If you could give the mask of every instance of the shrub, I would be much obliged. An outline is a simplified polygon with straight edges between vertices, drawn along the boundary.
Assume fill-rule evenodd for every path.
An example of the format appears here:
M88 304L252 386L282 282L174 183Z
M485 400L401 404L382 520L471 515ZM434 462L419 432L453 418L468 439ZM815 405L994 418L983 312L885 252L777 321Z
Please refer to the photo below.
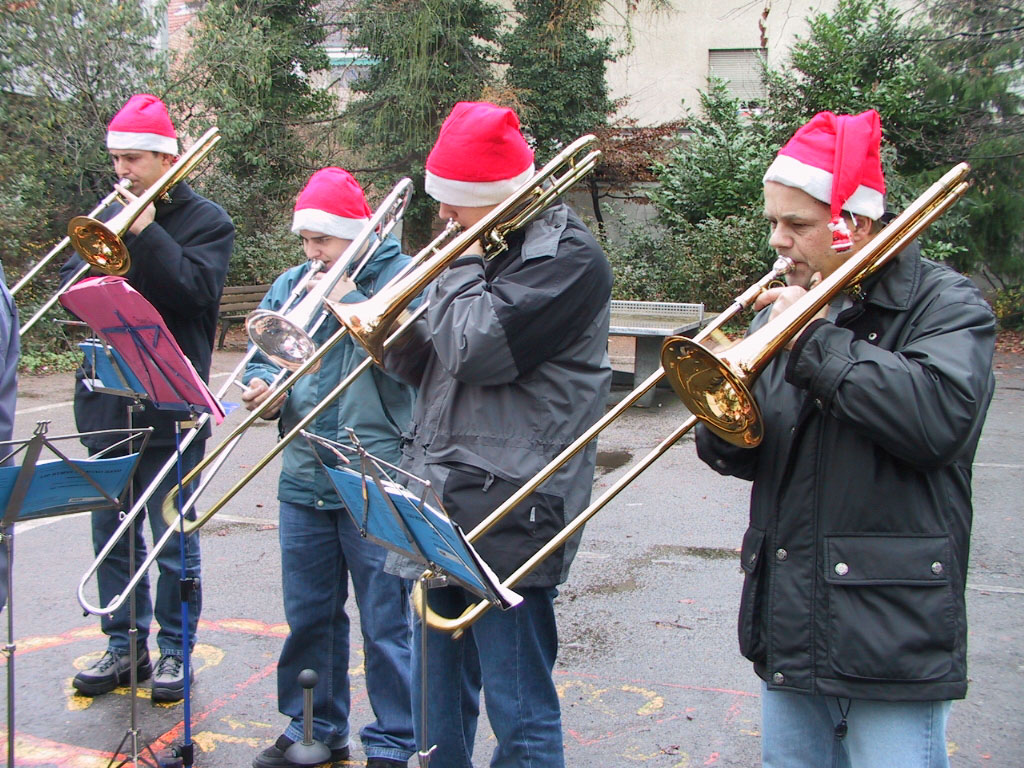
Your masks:
M1024 286L1016 286L999 290L992 299L992 305L1001 328L1015 330L1024 330Z
M648 228L629 232L624 245L605 245L615 276L613 292L618 299L661 301L702 302L711 311L723 310L738 295L767 271L772 261L767 245L767 227L758 219L731 216L724 219L707 219L680 232L671 233Z

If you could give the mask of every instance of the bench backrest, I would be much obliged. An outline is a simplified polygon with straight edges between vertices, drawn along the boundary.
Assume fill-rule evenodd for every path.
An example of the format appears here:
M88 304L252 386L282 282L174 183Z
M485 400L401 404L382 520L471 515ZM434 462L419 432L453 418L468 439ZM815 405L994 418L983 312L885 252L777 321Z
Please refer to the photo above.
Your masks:
M243 313L256 308L270 289L270 284L263 285L227 286L223 289L219 310L220 314Z

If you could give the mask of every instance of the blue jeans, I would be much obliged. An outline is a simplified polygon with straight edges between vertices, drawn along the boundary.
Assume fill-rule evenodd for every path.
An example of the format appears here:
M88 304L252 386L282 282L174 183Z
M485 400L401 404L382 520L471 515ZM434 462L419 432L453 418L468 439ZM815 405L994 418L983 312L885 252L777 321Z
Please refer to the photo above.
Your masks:
M281 651L278 667L278 701L280 713L292 719L284 734L297 742L303 738L302 690L297 681L300 672L308 668L316 671L320 678L313 692L313 737L335 750L348 745L350 736L349 646L350 622L345 610L350 574L354 588L363 639L366 690L376 720L359 731L366 756L405 761L415 752L411 715L408 589L403 579L383 572L386 549L363 538L345 509L322 509L281 501L280 506L280 536L284 609L290 632Z
M184 645L180 587L181 569L180 538L176 535L171 537L157 558L158 574L155 606L150 595L148 574L140 580L135 590L137 639L140 650L146 646L154 613L159 627L157 642L161 654L181 655ZM163 498L178 484L178 472L173 468L148 501L144 512L137 517L133 526L135 541L135 568L139 568L147 553L142 521L147 516L154 543L169 528L161 513ZM121 537L96 572L100 604L107 605L123 590L129 579L129 543L126 535ZM113 615L101 615L101 628L108 637L108 649L119 654L129 653L130 606L127 599ZM138 498L175 451L173 446L152 446L143 451L133 482L134 497ZM99 552L120 524L119 513L115 510L91 512L94 552ZM200 546L198 532L186 537L186 576L198 580L200 573ZM198 584L189 597L189 650L194 647L196 629L201 609L201 591ZM182 455L182 476L197 464L203 455L205 441L199 440L189 445ZM194 511L188 515L194 519Z
M434 762L446 768L471 768L482 683L488 718L498 742L490 761L491 768L564 768L564 758L559 700L552 676L558 645L553 599L557 592L554 588L526 588L517 591L525 598L522 604L505 612L492 607L457 640L447 633L427 631L427 734L425 739L421 731L421 653L414 654L413 701L418 743L425 747L437 745ZM459 587L446 587L428 590L428 602L434 612L453 618L478 599ZM421 648L421 622L414 621L414 648Z
M887 702L804 695L781 691L770 691L762 684L762 756L764 768L949 768L945 736L951 702ZM842 718L844 711L848 733L841 741L835 738L835 728Z

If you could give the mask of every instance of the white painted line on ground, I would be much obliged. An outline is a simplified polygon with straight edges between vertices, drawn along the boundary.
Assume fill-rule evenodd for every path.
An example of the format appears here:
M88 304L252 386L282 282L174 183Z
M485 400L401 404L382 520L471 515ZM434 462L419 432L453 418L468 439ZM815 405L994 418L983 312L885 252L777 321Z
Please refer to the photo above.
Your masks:
M985 585L968 584L967 589L975 591L979 591L1003 594L1013 594L1024 595L1024 588L1011 587L1007 586Z
M50 411L54 409L73 406L73 400L71 401L62 401L55 403L22 409L16 409L15 416L26 415L46 411ZM228 376L230 372L219 372L211 375L211 379L216 379Z

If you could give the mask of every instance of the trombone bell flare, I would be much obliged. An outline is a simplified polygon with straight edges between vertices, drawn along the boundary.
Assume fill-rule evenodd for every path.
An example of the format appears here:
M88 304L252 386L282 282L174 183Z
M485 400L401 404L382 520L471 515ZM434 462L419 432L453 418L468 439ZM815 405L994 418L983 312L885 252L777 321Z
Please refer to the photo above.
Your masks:
M87 216L76 216L68 224L68 235L76 251L80 254L89 253L89 264L107 275L122 276L130 270L130 258L126 247L120 237L100 222Z
M694 340L680 337L672 337L666 340L662 350L662 364L673 390L694 414L723 439L742 447L756 447L763 439L763 422L759 406L746 384L725 363Z

